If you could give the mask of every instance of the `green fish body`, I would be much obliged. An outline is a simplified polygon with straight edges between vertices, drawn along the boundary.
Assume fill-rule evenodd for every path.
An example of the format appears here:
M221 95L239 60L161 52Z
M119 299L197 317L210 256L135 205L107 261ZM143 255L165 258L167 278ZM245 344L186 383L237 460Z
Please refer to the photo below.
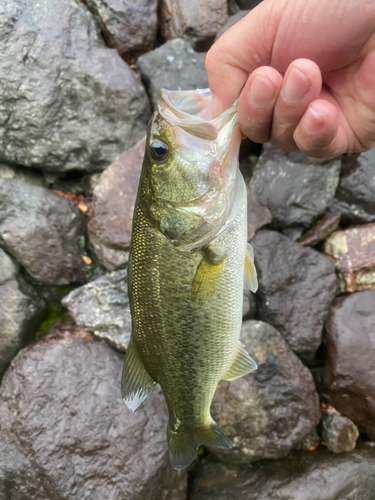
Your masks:
M128 268L128 283L132 317L132 334L125 361L122 379L122 395L127 406L134 412L152 390L156 382L160 384L168 407L169 421L167 432L171 464L177 469L187 467L194 459L200 444L230 449L230 442L210 416L210 406L218 382L222 379L231 380L254 370L257 366L239 342L244 284L255 291L257 285L251 247L247 246L246 188L238 167L240 133L234 106L214 120L210 112L211 94L207 89L190 92L169 92L162 90L158 106L150 123L142 172L134 213L132 239Z

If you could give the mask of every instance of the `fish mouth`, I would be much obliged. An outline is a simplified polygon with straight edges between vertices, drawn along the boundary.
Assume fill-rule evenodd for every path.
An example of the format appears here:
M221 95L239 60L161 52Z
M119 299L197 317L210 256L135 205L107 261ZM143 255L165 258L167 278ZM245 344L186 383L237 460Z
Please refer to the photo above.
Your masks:
M212 92L208 89L198 89L194 91L173 91L162 89L159 92L158 111L171 125L175 125L185 130L192 135L208 140L215 140L225 124L235 117L237 110L238 99L226 110L215 119L212 114Z

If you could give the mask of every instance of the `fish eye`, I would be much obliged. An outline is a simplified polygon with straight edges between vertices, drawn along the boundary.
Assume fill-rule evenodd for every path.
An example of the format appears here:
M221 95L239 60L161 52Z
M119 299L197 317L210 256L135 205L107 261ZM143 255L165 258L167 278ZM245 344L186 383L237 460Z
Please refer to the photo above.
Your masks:
M165 159L168 156L169 152L169 146L164 142L160 140L156 140L151 143L150 149L151 157L156 161L161 161Z

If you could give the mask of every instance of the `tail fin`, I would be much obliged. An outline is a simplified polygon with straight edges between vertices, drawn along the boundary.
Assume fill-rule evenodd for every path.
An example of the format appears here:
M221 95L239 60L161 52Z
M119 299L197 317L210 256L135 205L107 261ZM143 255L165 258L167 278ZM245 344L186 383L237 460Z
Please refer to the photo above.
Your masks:
M174 432L168 427L167 434L169 449L169 458L174 469L183 469L189 466L197 456L197 451L200 445L212 446L228 450L231 449L231 443L230 441L216 423L213 420L209 427L200 428L190 432Z

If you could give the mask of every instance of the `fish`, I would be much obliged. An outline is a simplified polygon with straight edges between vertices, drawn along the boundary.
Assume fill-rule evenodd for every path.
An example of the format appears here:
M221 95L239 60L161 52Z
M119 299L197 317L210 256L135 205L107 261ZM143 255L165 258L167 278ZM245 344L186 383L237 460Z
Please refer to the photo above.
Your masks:
M149 124L144 157L133 219L132 235L128 266L128 289L132 320L132 331L124 363L121 383L123 401L134 412L144 401L158 383L161 387L169 413L167 436L170 462L175 469L187 468L196 457L200 445L231 449L231 442L211 417L210 405L219 380L233 380L258 368L239 340L242 320L243 287L255 292L258 286L252 248L247 242L247 228L246 187L238 165L238 159L241 136L235 103L218 117L212 115L212 94L208 88L189 91L170 91L162 89L159 94L157 106Z

